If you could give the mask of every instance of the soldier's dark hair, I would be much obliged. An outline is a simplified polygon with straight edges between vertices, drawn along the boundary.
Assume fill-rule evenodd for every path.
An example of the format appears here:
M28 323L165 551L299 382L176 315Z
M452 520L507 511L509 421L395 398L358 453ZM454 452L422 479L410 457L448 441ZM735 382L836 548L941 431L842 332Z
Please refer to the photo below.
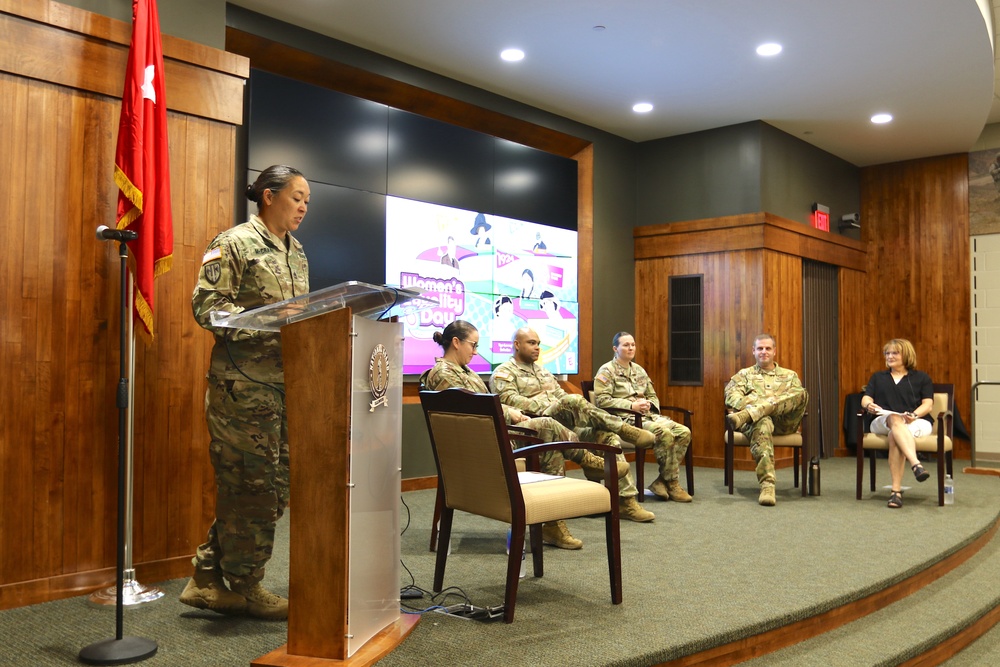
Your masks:
M457 319L444 328L444 332L439 332L435 331L432 337L434 341L440 345L445 352L449 349L454 338L464 341L473 333L478 331L477 327L466 321Z
M285 165L272 165L261 172L253 184L248 185L245 192L247 199L256 203L259 212L264 191L269 189L275 193L281 191L296 176L305 177L298 169Z
M624 331L620 331L613 336L613 347L617 348L619 344L620 338L624 336L633 336L628 332Z

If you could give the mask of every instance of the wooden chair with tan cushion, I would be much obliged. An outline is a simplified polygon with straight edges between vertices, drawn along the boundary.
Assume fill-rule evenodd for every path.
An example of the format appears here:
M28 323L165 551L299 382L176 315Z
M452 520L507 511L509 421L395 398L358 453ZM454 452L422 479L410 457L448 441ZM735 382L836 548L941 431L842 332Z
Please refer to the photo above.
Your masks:
M476 394L454 387L440 392L422 391L420 395L444 500L439 531L440 544L449 544L455 509L501 521L511 526L511 542L508 558L504 610L504 622L513 622L525 531L529 530L534 576L543 577L542 523L591 515L605 515L607 551L612 604L622 603L621 564L615 455L621 451L618 447L594 443L583 443L586 448L603 453L605 460L604 485L573 478L544 475L538 472L540 453L580 445L576 443L560 442L531 445L513 453L499 398L492 394ZM442 590L449 549L438 548L433 588L436 593ZM528 471L518 473L514 456L526 458Z
M803 417L799 431L795 433L783 435L772 435L772 442L775 449L782 448L793 448L794 486L799 488L801 476L801 490L802 496L807 496L807 473L808 457L805 452L805 448L808 441L806 435L806 413ZM750 441L741 431L735 430L726 418L724 469L724 484L728 484L729 495L734 493L734 458L735 446L750 448ZM728 414L733 411L727 408L724 414Z
M937 460L938 506L944 506L944 481L946 473L953 476L953 438L954 384L934 384L933 385L933 405L930 414L934 419L931 435L915 438L917 452L934 452ZM857 467L857 476L856 499L861 500L864 467L863 460L867 451L870 461L870 488L873 493L876 488L876 450L888 451L888 436L881 436L866 432L865 415L863 410L857 413L857 440L859 444L856 449Z
M645 498L644 470L647 459L646 453L652 448L637 445L621 437L623 451L635 451L636 472L635 477L636 485L640 492L637 498L638 502L644 502ZM692 439L685 454L685 463L687 490L689 494L694 495L693 436L692 430ZM673 418L669 413L673 413L681 418L683 423L691 431L693 411L674 406L660 406L660 414ZM642 428L643 414L632 410L620 408L601 408L624 419L632 420L637 428ZM581 381L581 390L585 398L590 402L596 405L594 394L594 384L592 380Z

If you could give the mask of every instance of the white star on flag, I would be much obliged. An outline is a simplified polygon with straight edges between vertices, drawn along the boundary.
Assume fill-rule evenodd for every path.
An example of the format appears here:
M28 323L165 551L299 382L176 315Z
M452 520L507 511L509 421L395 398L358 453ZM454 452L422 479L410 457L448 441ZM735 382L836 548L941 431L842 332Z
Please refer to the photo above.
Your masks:
M153 81L155 74L155 69L153 65L148 65L144 71L144 83L141 85L142 97L151 100L155 105L156 101L156 96Z

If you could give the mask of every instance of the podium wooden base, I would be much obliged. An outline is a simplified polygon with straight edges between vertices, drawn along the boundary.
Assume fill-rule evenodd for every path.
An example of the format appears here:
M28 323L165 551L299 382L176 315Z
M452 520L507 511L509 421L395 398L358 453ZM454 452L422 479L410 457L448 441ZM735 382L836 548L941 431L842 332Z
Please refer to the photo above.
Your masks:
M376 662L394 650L410 633L419 621L421 616L414 614L404 614L396 621L379 632L351 657L345 660L293 655L287 654L287 644L282 646L252 662L250 667L319 667L336 665L346 667L366 667Z

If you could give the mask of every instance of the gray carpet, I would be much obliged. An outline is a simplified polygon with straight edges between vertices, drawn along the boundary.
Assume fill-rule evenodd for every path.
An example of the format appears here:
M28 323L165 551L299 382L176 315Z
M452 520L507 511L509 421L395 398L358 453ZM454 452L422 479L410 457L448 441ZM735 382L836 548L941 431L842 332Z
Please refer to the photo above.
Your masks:
M736 494L728 496L717 469L696 469L696 502L687 505L650 500L646 505L658 515L655 524L622 523L624 605L611 606L601 519L571 520L571 532L586 543L581 552L546 549L544 578L522 580L514 625L481 623L428 612L405 643L378 664L385 666L444 663L488 665L648 665L679 657L830 609L905 578L974 539L997 520L1000 483L996 477L957 474L955 507L937 507L934 480L918 485L909 477L904 509L888 510L885 490L854 500L854 459L823 461L823 496L801 498L791 484L791 470L779 470L778 505L772 509L758 506L753 472L736 472ZM176 602L184 580L161 583L168 595L162 600L125 611L125 634L152 638L160 645L158 654L142 664L208 666L243 665L285 642L286 625L192 610ZM81 647L114 636L114 608L97 608L81 597L0 612L0 664L72 665ZM505 526L493 521L458 514L445 586L458 586L478 606L500 604L503 595ZM402 541L403 560L421 588L431 587L434 555L426 551L434 491L405 493L411 521ZM287 591L287 520L280 525L279 543L265 583L279 593ZM880 461L881 482L888 480L884 461ZM655 478L654 466L647 466L647 478ZM401 585L410 583L404 570Z

